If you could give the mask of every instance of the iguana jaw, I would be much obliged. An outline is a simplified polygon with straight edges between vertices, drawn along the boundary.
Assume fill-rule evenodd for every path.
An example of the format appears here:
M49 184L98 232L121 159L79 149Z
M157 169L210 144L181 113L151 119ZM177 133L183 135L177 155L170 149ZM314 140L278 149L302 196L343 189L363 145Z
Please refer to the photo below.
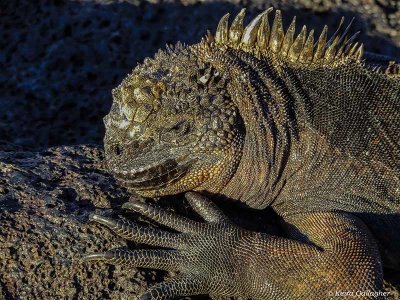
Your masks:
M195 159L189 159L186 157L181 157L183 158L173 159L169 158L152 164L147 166L128 170L130 171L122 171L117 168L113 172L117 179L124 183L129 189L133 189L137 192L144 191L150 191L155 189L159 189L168 185L171 185L181 179L187 173L191 166L195 163Z
M212 193L220 193L235 174L241 158L241 148L239 138L228 151L204 155L195 155L185 156L177 159L153 160L153 163L139 168L123 169L114 161L109 160L108 164L113 174L120 183L130 191L136 194L146 197L155 197L180 193L190 190L204 191L205 190Z

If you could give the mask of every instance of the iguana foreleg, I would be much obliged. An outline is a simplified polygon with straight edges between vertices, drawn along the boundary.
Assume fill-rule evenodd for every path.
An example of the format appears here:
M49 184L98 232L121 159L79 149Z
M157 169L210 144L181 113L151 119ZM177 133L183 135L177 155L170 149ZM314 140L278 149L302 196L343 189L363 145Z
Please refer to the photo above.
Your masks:
M115 221L111 219L95 215L92 219L107 226L123 237L151 245L169 248L174 250L139 250L131 251L111 250L104 253L86 255L87 260L103 260L109 263L168 270L181 272L174 278L151 287L140 299L169 299L179 296L202 294L237 296L255 299L325 299L334 298L340 293L358 293L357 299L377 299L372 295L382 289L382 268L377 248L366 226L357 218L347 213L333 212L310 213L288 217L287 221L291 224L293 234L297 239L289 239L245 230L231 223L227 218L212 202L195 193L187 193L186 197L196 212L200 214L206 222L197 222L140 202L129 202L123 206L178 231L173 233L151 228L144 227L122 220Z

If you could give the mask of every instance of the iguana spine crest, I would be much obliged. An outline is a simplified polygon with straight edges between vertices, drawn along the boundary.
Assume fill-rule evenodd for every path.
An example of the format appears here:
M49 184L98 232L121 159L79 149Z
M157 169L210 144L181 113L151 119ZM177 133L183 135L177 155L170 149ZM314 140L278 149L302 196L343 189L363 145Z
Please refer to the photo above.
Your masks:
M245 15L245 9L242 9L235 18L230 28L228 23L229 13L225 14L220 20L216 32L214 39L215 44L220 47L228 47L258 54L268 53L272 53L280 58L287 59L292 62L300 62L304 64L312 64L320 66L328 66L340 64L346 62L350 59L360 61L363 55L363 44L354 41L360 32L357 32L349 37L348 33L354 20L354 17L343 31L342 26L345 20L342 16L339 26L331 38L327 41L328 26L324 26L319 38L314 43L314 30L307 32L307 27L303 26L299 34L295 37L296 21L296 17L294 17L285 34L283 29L281 11L276 9L273 23L271 26L267 17L274 8L270 8L255 17L244 29L243 22Z

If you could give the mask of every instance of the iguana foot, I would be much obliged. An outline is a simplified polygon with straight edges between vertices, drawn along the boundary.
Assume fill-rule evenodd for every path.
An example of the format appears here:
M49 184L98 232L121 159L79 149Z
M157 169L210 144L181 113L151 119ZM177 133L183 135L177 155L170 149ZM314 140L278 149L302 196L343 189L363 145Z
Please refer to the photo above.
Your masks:
M233 258L235 250L240 243L240 239L247 233L253 234L232 224L216 205L201 195L190 192L185 195L195 211L202 216L206 223L197 222L164 210L158 207L136 201L125 203L122 207L139 213L161 224L178 231L177 233L146 227L124 220L116 220L93 214L90 219L108 227L122 237L141 243L172 249L154 250L110 250L103 253L88 254L84 258L89 261L98 260L113 264L124 264L137 267L142 267L181 272L178 276L150 288L140 299L169 299L179 296L183 296L203 294L234 295L241 294L238 286L234 286L238 272L238 261Z

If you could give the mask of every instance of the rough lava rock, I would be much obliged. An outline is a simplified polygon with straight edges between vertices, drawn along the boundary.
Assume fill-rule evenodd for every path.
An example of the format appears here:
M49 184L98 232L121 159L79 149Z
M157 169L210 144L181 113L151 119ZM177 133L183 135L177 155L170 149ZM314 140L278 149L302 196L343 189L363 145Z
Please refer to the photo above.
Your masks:
M93 212L110 213L112 207L128 200L128 196L104 170L103 153L98 146L56 147L40 153L17 151L13 149L2 149L0 155L0 299L83 299L135 299L136 295L142 293L149 282L162 279L162 272L159 276L153 271L140 271L97 263L83 263L80 258L82 253L100 251L110 248L127 246L125 242L106 229L92 223L88 223L88 215Z

